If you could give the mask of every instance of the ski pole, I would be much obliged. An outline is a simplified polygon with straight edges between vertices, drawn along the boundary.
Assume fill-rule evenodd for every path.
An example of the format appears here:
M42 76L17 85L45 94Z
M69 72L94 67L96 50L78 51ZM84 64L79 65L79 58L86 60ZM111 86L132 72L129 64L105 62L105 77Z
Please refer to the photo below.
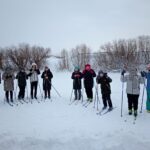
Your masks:
M40 83L39 85L38 83L40 92L42 98L43 100L43 94L42 93Z
M60 98L61 96L54 86L51 84L55 91L59 96Z
M16 96L17 90L17 83L16 86L14 93L15 97L15 100L17 100Z
M82 88L82 102L83 104L83 100L84 90L83 85L81 80Z
M97 112L99 110L98 105L98 101L100 103L99 97L98 94L98 84L97 86L97 92L96 90L97 94Z
M124 92L123 94L124 88L124 76L123 76L122 89L122 94L121 107L121 118L123 115L122 116L123 107L123 100Z
M70 99L70 103L72 99L73 89L73 87L72 89Z
M95 108L95 107L97 96L96 97L97 92L96 85L95 87L95 93L94 104L93 108Z
M26 84L27 97L27 99L29 99L28 94L28 88Z
M143 90L142 97L141 108L140 113L142 113L143 105L144 96L145 88L146 87L145 84L145 79L144 81Z

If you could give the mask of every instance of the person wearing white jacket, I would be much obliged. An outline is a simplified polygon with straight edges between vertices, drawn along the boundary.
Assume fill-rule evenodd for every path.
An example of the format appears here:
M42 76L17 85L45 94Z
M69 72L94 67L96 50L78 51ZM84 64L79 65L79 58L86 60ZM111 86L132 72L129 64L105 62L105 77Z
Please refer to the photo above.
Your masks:
M138 104L138 100L140 93L140 84L143 84L144 82L144 78L137 74L137 69L134 67L130 67L132 68L128 68L129 74L127 75L125 75L123 74L127 71L124 70L122 71L121 76L121 81L123 82L127 82L126 89L127 96L128 100L128 103L129 115L132 115L132 111L133 111L132 109L134 109L134 116L136 117L137 116Z
M40 70L38 69L36 64L34 63L32 63L32 68L30 69L30 73L27 75L30 77L31 89L31 96L32 100L33 98L37 99L37 93L38 79L38 75L40 74Z

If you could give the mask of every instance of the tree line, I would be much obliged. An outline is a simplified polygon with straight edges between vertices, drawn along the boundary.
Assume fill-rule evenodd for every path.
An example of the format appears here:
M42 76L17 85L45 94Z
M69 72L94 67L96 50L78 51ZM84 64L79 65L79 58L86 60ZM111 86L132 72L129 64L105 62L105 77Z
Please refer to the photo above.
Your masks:
M100 47L98 51L94 52L86 45L84 44L79 45L74 48L70 50L63 49L60 54L62 58L59 62L58 66L59 70L72 70L74 66L78 65L82 69L84 69L84 65L88 63L90 63L95 70L103 69L106 70L118 70L122 68L125 65L135 64L138 68L141 65L150 63L150 36L139 36L139 37L132 39L122 39L106 43L101 46Z
M94 51L89 47L85 44L81 44L76 46L76 47L69 50L65 49L62 49L60 53L55 58L59 59L58 63L57 64L57 70L61 71L64 70L71 70L76 66L80 66L81 69L84 69L85 64L90 63L94 69L99 70L97 69L116 70L121 69L124 64L129 65L134 63L138 66L142 64L146 64L150 62L150 36L139 36L139 37L132 39L121 39L106 43L100 46L99 50L95 51ZM35 62L39 67L41 70L47 64L47 60L52 58L53 57L51 48L46 48L39 46L31 46L28 44L19 44L18 46L14 46L2 48L0 48L0 69L4 69L6 65L11 64L15 70L18 70L18 68L22 67L26 69L29 69L32 63Z

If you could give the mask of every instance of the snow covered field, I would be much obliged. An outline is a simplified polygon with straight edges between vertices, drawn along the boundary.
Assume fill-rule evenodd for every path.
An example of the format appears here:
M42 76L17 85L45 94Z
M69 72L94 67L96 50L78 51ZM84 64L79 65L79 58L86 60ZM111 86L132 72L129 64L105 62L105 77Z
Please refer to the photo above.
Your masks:
M97 110L93 108L93 103L87 107L88 108L83 107L81 103L69 105L70 95L71 95L72 87L71 73L54 73L53 84L55 88L59 91L62 97L59 97L52 88L52 103L50 100L42 101L38 103L34 100L33 104L20 104L17 106L12 107L8 105L3 103L4 95L2 83L0 86L1 91L0 112L0 150L128 150L132 149L137 150L150 150L150 137L149 139L150 131L150 115L145 110L145 102L144 100L143 113L139 113L138 117L135 124L133 124L133 116L128 116L127 105L126 92L124 87L124 97L123 118L120 117L121 91L122 85L120 81L120 73L113 73L109 74L113 81L111 84L112 90L112 97L113 105L118 107L111 112L105 115L101 116L97 115ZM139 108L140 108L143 85L141 87L141 95L139 99ZM40 100L41 94L39 88L38 87L38 96ZM40 78L40 86L42 89L42 81ZM28 83L28 95L30 90L29 87L29 80ZM86 100L85 92L84 94L84 100ZM102 100L100 106L98 107L102 108ZM99 90L99 96L100 94L100 88ZM123 121L127 119L127 122ZM100 98L101 101L101 95Z

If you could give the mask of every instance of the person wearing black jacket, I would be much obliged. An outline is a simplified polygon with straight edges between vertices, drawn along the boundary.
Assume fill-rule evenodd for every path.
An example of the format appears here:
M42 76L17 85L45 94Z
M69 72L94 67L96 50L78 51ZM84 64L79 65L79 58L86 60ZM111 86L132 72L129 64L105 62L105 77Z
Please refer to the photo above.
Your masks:
M27 75L30 77L31 89L31 99L35 98L36 100L37 98L37 92L38 80L38 76L40 73L40 71L37 67L36 63L32 63L32 68L30 69L30 73ZM34 91L34 95L33 93Z
M76 101L77 99L80 100L81 98L81 93L82 83L81 85L82 73L80 72L80 68L79 67L75 67L74 72L73 72L71 77L73 80L73 86L75 98Z
M88 100L87 98L87 100L91 102L93 101L93 91L92 91L94 84L94 79L92 78L96 77L96 74L93 69L92 70L90 64L86 64L85 66L85 70L83 70L83 73L84 85Z
M46 66L44 72L42 74L41 78L43 78L43 88L45 95L45 99L47 98L47 94L49 99L50 99L50 95L51 85L51 80L53 77L53 75L49 68Z
M28 78L26 73L24 69L25 68L20 68L20 71L17 73L16 78L18 81L19 90L18 99L24 99L25 93L26 81Z
M101 70L100 70L96 79L98 85L99 83L101 86L101 91L103 103L104 107L102 108L105 109L107 108L107 102L109 106L110 111L112 108L113 108L111 98L110 94L111 96L111 89L110 84L112 81L112 79L106 74L108 73L105 73Z

